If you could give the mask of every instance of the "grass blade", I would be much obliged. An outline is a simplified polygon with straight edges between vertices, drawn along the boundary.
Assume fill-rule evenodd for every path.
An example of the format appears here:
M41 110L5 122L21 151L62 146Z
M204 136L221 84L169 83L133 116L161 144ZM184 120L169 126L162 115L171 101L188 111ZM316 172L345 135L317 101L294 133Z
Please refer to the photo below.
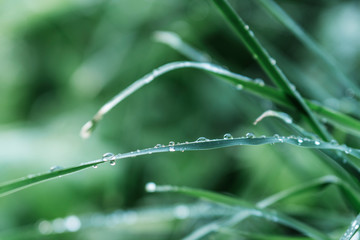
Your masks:
M122 91L101 107L91 120L89 121L82 127L80 135L84 138L89 138L98 123L103 117L106 114L118 104L133 93L163 74L179 69L186 68L192 68L202 70L224 79L234 84L239 88L246 90L261 97L266 98L274 102L292 109L296 108L289 102L284 92L275 89L266 85L260 84L252 79L239 74L234 73L214 64L185 61L181 62L174 62L166 64L156 69L151 73L146 75L138 80ZM360 134L360 121L359 121L344 114L331 110L310 101L306 101L314 112L324 117L328 118L329 121L351 132L354 132Z
M354 91L358 98L360 95L360 91L359 87L352 82L342 71L332 56L331 56L324 50L292 19L275 1L271 0L257 0L258 3L270 14L282 24L298 38L307 47L317 55L325 64L334 77L335 76L339 83L345 86L345 87Z
M358 232L360 224L360 213L351 224L347 230L344 234L340 239L341 240L351 240L353 236L354 236L356 232Z
M156 192L174 192L183 194L195 197L200 198L223 205L235 207L239 210L244 210L254 216L264 218L270 221L276 222L296 230L314 239L323 240L329 240L330 238L324 234L313 228L303 223L273 210L261 209L247 202L227 196L212 192L208 191L191 188L184 187L170 186L157 186L153 189L155 193Z
M311 181L285 190L270 196L260 201L256 205L257 208L263 209L292 197L296 196L309 191L321 189L330 185L336 185L343 194L347 201L349 201L354 209L359 212L360 202L360 196L357 190L354 189L350 186L344 181L334 176L330 175L317 179ZM251 216L251 214L241 213L237 213L229 219L216 221L206 225L196 230L188 236L187 235L186 240L190 240L199 239L204 237L212 232L217 231L224 227L230 227L235 225L242 221Z
M268 53L262 46L248 26L244 22L236 13L226 0L212 0L217 6L238 34L243 43L252 54L255 59L273 82L282 90L285 92L287 97L289 101L296 105L306 118L314 131L324 140L330 141L332 138L328 133L324 127L317 119L313 114L299 93L287 78L276 64L276 62Z
M288 144L301 147L318 149L339 150L360 159L360 149L351 148L345 145L339 145L306 138L300 138L273 136L275 137L255 138L246 137L238 138L214 139L212 140L205 139L200 141L180 143L181 144L154 146L156 147L114 155L108 158L100 159L80 164L80 165L72 167L60 169L50 172L29 176L10 182L4 183L0 185L0 197L7 195L33 185L39 183L62 176L77 172L84 169L108 162L113 163L117 160L156 153L194 151L216 149L227 147L247 145L252 146L268 144ZM354 165L357 172L360 170ZM348 162L349 165L354 163Z

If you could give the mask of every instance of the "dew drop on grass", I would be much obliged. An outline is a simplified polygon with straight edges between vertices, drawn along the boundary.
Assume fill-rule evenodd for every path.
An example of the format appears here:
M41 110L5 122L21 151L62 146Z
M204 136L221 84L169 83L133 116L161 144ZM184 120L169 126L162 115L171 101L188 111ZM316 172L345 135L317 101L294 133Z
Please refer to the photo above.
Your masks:
M249 30L249 26L247 25L245 25L245 29L248 30Z
M170 141L169 144L169 146L174 146L175 144L175 142L174 141Z
M237 84L236 87L237 90L242 90L243 89L243 85L239 84Z
M274 134L273 137L277 139L279 139L280 138L279 134Z
M203 142L208 141L210 140L204 137L200 137L195 141L198 142Z
M154 148L158 148L162 147L162 144L156 144Z
M270 61L272 65L276 65L276 60L274 58L270 58Z
M303 143L303 141L300 137L297 141L299 145Z
M184 205L179 205L175 207L174 212L176 218L181 219L185 219L189 217L190 213L190 211L188 207Z
M255 138L255 135L252 133L250 132L246 134L246 138Z
M265 86L265 84L263 80L259 78L255 79L254 82L260 86Z
M320 141L316 140L315 140L314 144L318 146L320 145Z
M330 144L334 146L338 145L338 142L334 139L330 141Z
M102 160L106 162L107 161L111 160L115 155L113 153L109 152L104 154L103 153Z
M150 182L146 184L145 189L147 192L155 192L157 187L155 183L154 182Z
M98 168L98 165L94 164L96 165L93 165L93 168L96 168L94 169Z
M116 165L116 161L114 160L110 160L110 165L112 166Z
M170 146L169 149L170 152L175 152L176 151L174 147L172 146Z
M50 168L50 172L53 172L58 171L64 169L63 167L59 166L53 166Z
M228 140L229 139L233 139L233 137L230 133L226 133L225 135L224 133L223 139Z

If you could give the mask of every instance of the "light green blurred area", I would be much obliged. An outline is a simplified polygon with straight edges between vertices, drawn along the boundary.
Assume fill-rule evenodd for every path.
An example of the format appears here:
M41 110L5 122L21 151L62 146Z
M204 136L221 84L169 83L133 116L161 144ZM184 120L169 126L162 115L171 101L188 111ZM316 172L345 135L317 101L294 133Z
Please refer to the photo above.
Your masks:
M32 174L49 171L52 166L71 166L100 158L104 152L121 153L154 146L159 143L193 141L199 137L220 138L228 132L234 136L242 136L251 131L258 135L289 135L294 134L278 120L268 119L254 127L252 123L265 110L278 108L269 102L241 91L221 80L195 70L179 70L161 77L126 100L105 116L89 140L79 138L80 127L109 99L127 86L153 69L171 61L186 60L184 56L153 40L153 33L158 30L175 32L190 44L212 56L215 62L228 67L235 72L255 78L262 77L267 84L271 84L210 1L110 0L106 1L92 0L1 0L0 6L0 181L4 182ZM140 231L143 223L133 223L133 230L125 231L122 225L91 227L92 236L85 231L47 236L41 236L38 227L40 220L62 218L71 215L85 216L95 213L107 214L118 209L135 209L139 207L152 207L156 209L164 204L188 204L195 200L176 195L149 195L144 192L144 185L149 182L197 187L227 193L255 202L269 195L316 177L331 173L315 152L287 146L263 146L234 148L206 151L152 155L124 160L115 166L102 166L38 185L0 199L0 235L12 239L117 239L116 235L123 234L125 239L134 239L144 234L151 238L176 239L186 235L212 218L172 221L146 222L154 227ZM238 11L254 30L259 39L264 41L290 78L305 96L326 103L332 107L351 112L353 101L339 85L331 85L331 78L321 67L317 59L286 30L251 1L242 2L232 1ZM319 1L314 7L311 2L279 1L298 22L340 61L345 73L358 82L359 52L359 10L352 6L358 6L357 1ZM348 214L339 194L334 188L292 200L277 207L284 210L298 206L314 207L321 212L331 208L333 212ZM304 86L313 81L322 84L326 81L334 88L309 92ZM346 140L346 134L334 129L337 138ZM290 112L296 121L300 121L299 116ZM307 220L321 226L316 219ZM359 142L351 141L352 145L359 147ZM31 230L21 233L22 227Z

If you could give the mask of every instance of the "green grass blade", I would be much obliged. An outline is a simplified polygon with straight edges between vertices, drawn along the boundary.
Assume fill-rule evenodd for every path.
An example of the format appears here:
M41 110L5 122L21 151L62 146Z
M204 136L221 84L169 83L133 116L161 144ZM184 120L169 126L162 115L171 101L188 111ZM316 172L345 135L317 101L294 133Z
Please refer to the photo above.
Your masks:
M179 69L186 68L192 68L202 70L224 79L236 85L239 89L243 89L248 91L263 98L266 98L274 102L292 109L296 108L289 102L284 92L275 89L266 85L260 84L252 79L239 74L234 73L214 64L184 61L182 62L173 62L162 66L141 78L122 91L101 107L91 120L84 125L81 130L81 136L84 138L88 138L95 128L98 123L103 117L106 114L118 104L133 93L163 74ZM356 132L360 134L360 122L357 120L341 113L328 109L320 105L307 101L307 102L313 111L322 116L328 118L329 121L351 132Z
M340 239L341 240L351 240L353 236L354 236L356 232L358 232L360 225L360 213L351 224L347 230L344 234Z
M314 239L323 240L329 240L330 238L324 234L313 228L301 222L273 210L261 209L249 203L235 198L212 192L208 191L191 188L184 187L170 186L156 186L152 189L149 189L155 192L174 192L183 194L195 197L200 198L223 205L236 207L236 209L243 210L251 214L251 215L267 219L267 220L279 223L283 225L294 229Z
M292 19L275 1L271 0L257 0L258 3L270 14L282 24L287 27L289 31L290 31L312 51L326 64L328 70L335 76L339 83L347 88L352 89L355 93L358 98L360 95L360 88L356 85L348 78L346 76L339 67L339 63L338 65L332 56L331 56L324 50Z
M258 83L247 77L237 74L231 72L223 68L213 64L207 63L192 62L186 61L180 62L174 62L166 64L154 70L150 73L139 79L115 96L109 101L101 107L91 120L86 123L82 128L80 134L84 138L88 138L91 134L95 128L97 124L103 117L106 114L118 104L126 98L144 86L148 84L158 77L166 73L176 70L186 68L190 68L202 70L224 78L236 84L241 88L245 88L251 92L255 93L259 95L264 96L276 102L283 101L281 102L286 102L286 99L279 100L282 98L282 94L278 91L272 88L263 86L263 85Z
M283 191L273 195L257 203L257 207L261 208L265 208L279 202L303 193L308 192L314 190L319 190L327 186L332 185L336 185L343 194L346 199L352 204L353 209L360 212L360 195L357 190L353 189L348 183L334 176L327 176L305 183Z
M311 181L285 190L270 196L260 201L256 205L256 207L263 209L292 197L299 195L306 192L319 190L330 185L336 185L343 194L346 199L352 206L356 211L359 211L360 203L360 195L357 190L356 190L350 186L344 181L334 176L330 175L317 179ZM211 232L218 231L224 227L230 227L235 225L242 221L251 216L251 214L239 213L234 215L230 219L216 221L206 225L196 230L188 236L187 235L186 240L190 240L199 239L211 233Z
M275 137L255 138L249 137L233 138L215 139L211 140L207 139L198 140L194 142L188 142L176 144L154 146L156 147L114 155L108 158L96 160L84 163L77 166L55 170L55 171L30 176L10 182L4 183L0 185L0 196L4 196L11 193L33 185L41 182L72 173L94 166L108 162L113 163L117 160L123 159L156 153L173 152L195 151L204 150L217 149L226 147L241 146L252 146L268 144L288 144L301 147L318 149L339 150L360 159L360 149L351 148L345 145L339 145L306 138L300 138L273 136ZM356 166L356 168L359 173L359 169Z
M328 133L324 127L313 114L299 93L287 78L276 64L276 62L262 46L248 26L244 22L236 13L226 0L213 0L230 24L235 30L244 44L247 48L253 55L255 59L273 82L282 90L285 92L288 99L290 101L297 106L297 107L304 115L307 119L313 130L324 140L330 141L332 138Z
M322 157L322 158L327 164L329 166L333 169L335 173L343 179L348 181L353 187L358 188L358 184L353 177L357 178L358 181L360 181L360 174L359 170L349 159L346 155L340 152L335 152L324 149L320 149L320 152L324 153L326 158ZM314 134L306 131L301 127L294 123L291 117L286 113L269 110L265 112L255 120L254 124L258 123L267 117L275 117L282 120L287 124L295 131L297 135L303 136L303 137L312 139L316 139L319 137ZM333 142L335 145L336 143L334 140Z

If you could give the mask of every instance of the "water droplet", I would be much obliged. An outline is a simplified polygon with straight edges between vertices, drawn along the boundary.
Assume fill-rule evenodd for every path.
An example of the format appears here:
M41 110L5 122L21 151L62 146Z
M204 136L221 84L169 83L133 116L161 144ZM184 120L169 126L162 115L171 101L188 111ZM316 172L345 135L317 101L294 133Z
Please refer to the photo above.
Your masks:
M300 144L304 142L303 141L300 137L297 141L299 145Z
M233 137L230 133L226 133L225 135L224 133L223 139L229 140L227 139L233 139Z
M112 166L116 165L116 161L114 160L110 160L110 165Z
M252 30L249 31L250 36L254 37L254 34Z
M174 147L172 146L170 146L169 149L170 152L175 152L176 151Z
M174 146L175 144L175 142L174 141L170 141L169 144L169 146Z
M249 30L249 26L247 25L245 25L245 29L248 30Z
M320 141L317 140L313 143L318 146L320 145Z
M200 137L195 141L198 142L203 142L208 141L210 140L204 137Z
M190 211L188 207L184 205L178 205L180 206L176 206L175 211L175 217L179 219L185 219L189 217L190 213Z
M276 60L274 58L270 58L270 61L272 65L276 65Z
M330 141L330 144L334 146L338 145L338 142L334 139Z
M280 138L279 134L274 134L273 137L277 139L279 139Z
M294 84L290 84L290 86L291 90L296 91L296 86Z
M98 168L98 166L96 163L94 166L93 164L93 168L96 168L94 169Z
M255 138L255 135L252 133L250 132L246 134L246 138Z
M265 86L265 84L263 80L259 78L255 79L254 82L260 86Z
M63 167L59 166L53 166L50 168L50 172L53 172L58 171L64 169Z
M115 155L113 153L109 152L104 154L103 153L102 160L104 161L108 161L114 158Z
M154 182L150 182L146 184L145 188L147 192L155 192L157 187L155 183Z
M72 216L68 216L64 221L64 225L67 231L71 232L75 232L79 230L81 227L81 222L79 218L77 216L73 215Z
M239 84L237 84L236 87L237 90L242 90L243 89L243 85Z
M162 147L162 144L156 144L154 148L158 148Z

